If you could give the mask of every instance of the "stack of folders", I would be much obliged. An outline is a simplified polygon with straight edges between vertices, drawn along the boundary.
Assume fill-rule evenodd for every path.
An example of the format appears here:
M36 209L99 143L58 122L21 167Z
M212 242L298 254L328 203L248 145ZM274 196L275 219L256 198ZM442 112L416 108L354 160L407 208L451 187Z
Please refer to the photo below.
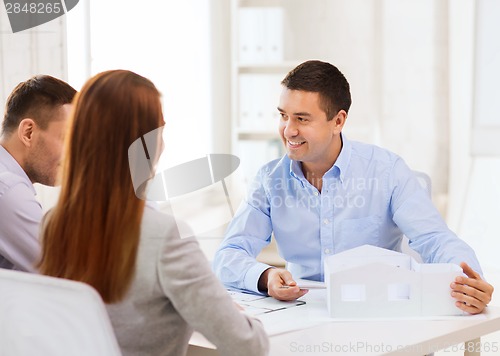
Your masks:
M240 120L239 127L246 130L261 131L271 131L277 133L280 116L277 109L282 88L280 84L284 77L284 74L241 74L239 77L239 116Z
M279 62L283 60L283 9L276 7L254 7L250 8L240 8L238 13L239 59L240 64L251 64L262 63Z

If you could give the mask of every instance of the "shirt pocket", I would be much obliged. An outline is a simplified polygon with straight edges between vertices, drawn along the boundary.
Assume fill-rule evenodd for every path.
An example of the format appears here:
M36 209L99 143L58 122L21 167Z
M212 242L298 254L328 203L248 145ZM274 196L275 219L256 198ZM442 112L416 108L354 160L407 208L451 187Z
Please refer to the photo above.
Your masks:
M367 244L377 246L380 244L380 230L381 218L378 216L370 216L366 217L353 219L346 219L340 222L340 234L336 239L336 253L340 252Z

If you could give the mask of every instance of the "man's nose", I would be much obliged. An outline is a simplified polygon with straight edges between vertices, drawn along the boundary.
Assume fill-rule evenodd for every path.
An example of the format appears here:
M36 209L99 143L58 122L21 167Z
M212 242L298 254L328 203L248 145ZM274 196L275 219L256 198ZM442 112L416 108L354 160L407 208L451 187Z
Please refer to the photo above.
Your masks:
M284 134L287 137L294 137L298 135L298 129L296 124L293 120L289 120L285 123Z

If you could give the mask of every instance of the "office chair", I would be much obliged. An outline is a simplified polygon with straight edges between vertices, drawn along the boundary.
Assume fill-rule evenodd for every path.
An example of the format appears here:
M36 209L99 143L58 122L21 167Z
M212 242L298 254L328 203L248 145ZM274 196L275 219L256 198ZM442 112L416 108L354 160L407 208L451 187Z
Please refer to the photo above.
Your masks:
M9 270L0 269L0 356L30 356L34 355L45 356L85 356L90 355L101 356L119 356L121 353L105 308L102 300L96 291L88 285L79 282Z

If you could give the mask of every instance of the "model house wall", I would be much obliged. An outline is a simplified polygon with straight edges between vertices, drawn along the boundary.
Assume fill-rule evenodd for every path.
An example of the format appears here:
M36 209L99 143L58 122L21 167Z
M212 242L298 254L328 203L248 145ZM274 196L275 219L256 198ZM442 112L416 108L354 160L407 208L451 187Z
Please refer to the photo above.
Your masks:
M461 315L462 311L455 307L455 300L451 297L449 284L458 276L462 274L462 269L456 264L419 264L411 256L377 247L368 245L364 245L329 257L325 261L325 281L327 285L327 305L331 317L391 317Z

